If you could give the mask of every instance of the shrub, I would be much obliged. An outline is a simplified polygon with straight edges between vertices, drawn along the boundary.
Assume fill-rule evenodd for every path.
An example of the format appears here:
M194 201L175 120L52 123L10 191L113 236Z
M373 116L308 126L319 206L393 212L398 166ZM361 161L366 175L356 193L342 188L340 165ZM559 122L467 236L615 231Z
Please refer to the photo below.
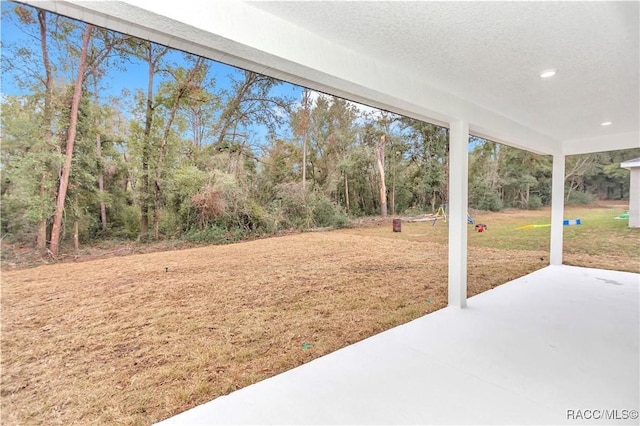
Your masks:
M332 202L326 195L316 191L313 191L308 198L308 208L312 211L313 226L318 227L331 227L340 228L346 226L349 222L348 214L338 205Z
M181 224L179 215L173 211L169 209L165 209L160 213L159 228L160 234L166 237L175 237L179 235L182 231L183 226Z
M201 229L194 228L185 233L182 238L187 241L195 243L217 243L228 242L232 235L224 228L216 225L210 225Z
M211 186L208 186L198 193L191 197L191 201L197 212L198 222L202 228L211 221L221 216L225 211L227 207L222 195L221 191L215 189Z
M573 191L569 195L565 202L566 205L589 205L594 203L597 201L596 196L592 194L587 192Z
M500 211L505 207L497 192L490 189L483 183L475 183L470 187L469 194L470 194L469 201L469 207L479 210L490 211Z
M111 231L114 237L123 239L134 240L139 236L140 230L140 211L139 207L132 205L128 205L118 209L114 209L112 219L109 225Z
M526 207L529 209L533 210L541 207L543 204L541 197L537 195L530 195L529 200Z
M273 204L275 217L280 228L295 228L304 230L316 227L345 227L349 222L349 217L343 208L331 201L331 199L321 192L315 189L304 191L301 184L297 183L288 183L277 186L277 203Z
M270 234L277 230L277 220L261 205L256 201L252 199L248 200L246 208L247 212L246 216L250 225L250 229L257 232Z

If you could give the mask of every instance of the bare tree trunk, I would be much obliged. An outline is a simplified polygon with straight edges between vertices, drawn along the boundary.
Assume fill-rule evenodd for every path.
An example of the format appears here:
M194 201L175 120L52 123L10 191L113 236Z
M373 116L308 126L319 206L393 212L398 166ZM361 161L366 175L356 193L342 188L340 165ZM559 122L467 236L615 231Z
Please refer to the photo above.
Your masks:
M153 79L155 72L155 63L153 60L152 47L149 43L148 52L148 81L145 120L144 138L141 156L142 169L141 180L141 188L140 192L141 196L141 211L140 234L141 239L146 239L148 235L149 222L149 164L152 122L153 120Z
M309 99L309 91L305 87L303 94L303 102L304 114L302 126L303 126L303 148L302 157L302 184L303 192L306 193L306 172L308 135L309 120L310 118L309 107L308 103Z
M47 231L48 222L46 217L43 217L38 224L37 239L36 243L38 252L42 254L46 253ZM47 175L43 172L41 176L40 187L40 195L43 200L46 194L46 185Z
M302 167L302 184L303 192L307 191L306 190L306 165L307 159L306 161L307 148L307 134L305 130L305 134L303 140L303 146Z
M159 240L159 230L160 210L159 205L160 207L160 201L161 189L158 182L156 182L154 193L154 203L153 226L153 236L154 240Z
M392 183L391 200L391 204L392 216L395 216L395 175Z
M348 177L346 173L345 173L344 177L345 183L345 199L347 213L350 209L349 192L348 181Z
M126 193L130 188L133 192L136 188L136 186L132 176L131 170L128 166L127 168L128 170L127 175L124 181L123 191ZM125 151L123 154L123 159L125 163L126 165L128 161L128 159Z
M50 249L53 256L57 256L59 252L59 247L65 203L69 180L78 121L78 114L82 93L82 86L84 78L84 74L87 64L87 52L93 26L87 23L83 34L82 47L72 101L69 127L67 137L65 155L65 161L62 170L57 198L54 220L51 237L51 242Z
M567 191L565 198L565 202L567 202L570 200L572 192L577 188L575 187L573 182L569 182L569 183Z
M103 237L107 232L107 224L106 205L104 201L104 172L102 166L103 161L101 151L101 137L99 132L96 137L96 152L98 160L101 165L100 170L98 174L98 185L100 201L100 214Z
M38 10L38 18L39 22L41 47L45 76L44 118L44 139L47 146L52 145L52 111L53 89L53 82L51 66L48 53L47 40L47 33L46 12L43 10ZM38 224L37 239L37 248L40 253L45 253L47 242L47 234L48 220L44 213L45 212L41 212L42 216ZM47 180L47 174L44 170L41 176L39 191L43 201L47 193L46 184Z
M37 240L37 248L40 253L44 253L46 250L46 245L47 225L47 221L48 220L44 219L38 223Z
M386 196L385 173L384 168L385 150L386 140L385 135L382 135L380 139L380 144L376 148L376 153L377 163L379 171L380 177L380 192L381 214L382 218L387 217L387 201Z
M107 225L106 206L104 202L104 176L103 161L101 149L101 138L98 114L97 114L99 107L98 96L97 73L96 74L97 69L93 68L92 72L93 76L95 100L96 118L96 128L97 132L96 137L96 155L99 165L98 178L99 200L100 213L101 225L103 236L106 235L107 229Z
M74 229L73 236L74 250L77 252L79 249L79 222L77 218L74 218Z
M142 148L142 165L141 186L140 193L141 197L140 204L141 211L140 228L140 238L144 240L147 237L148 233L149 199L149 148L146 143Z
M151 135L154 118L154 76L161 60L170 49L167 47L159 47L155 51L153 43L146 41L137 46L140 48L134 48L133 54L145 62L147 66L147 86L146 101L145 120L140 161L141 165L141 172L139 190L140 199L139 200L141 217L140 222L140 230L139 239L146 240L149 235L149 211L151 198L150 189L150 181L149 168L151 159L152 141ZM136 181L129 174L129 182L133 190L138 186Z

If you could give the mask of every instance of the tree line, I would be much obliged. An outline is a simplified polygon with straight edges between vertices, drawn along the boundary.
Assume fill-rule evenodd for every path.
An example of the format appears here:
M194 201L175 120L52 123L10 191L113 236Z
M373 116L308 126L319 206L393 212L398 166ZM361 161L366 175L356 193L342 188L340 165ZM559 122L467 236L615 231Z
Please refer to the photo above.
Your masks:
M201 242L225 241L290 229L346 225L351 217L433 211L448 202L448 129L307 90L257 73L229 67L223 76L209 60L16 3L3 9L3 19L11 19L26 36L11 44L3 43L3 78L10 78L21 93L2 95L1 220L2 238L58 256L62 248L108 239L155 240L178 238ZM551 158L472 137L470 155L469 207L495 211L507 208L536 208L549 204L551 195ZM628 171L618 168L621 161L640 156L640 149L571 157L567 158L567 202L589 203L597 198L628 198ZM146 71L145 83L116 95L108 88L109 75L135 66ZM286 85L294 95L282 95Z

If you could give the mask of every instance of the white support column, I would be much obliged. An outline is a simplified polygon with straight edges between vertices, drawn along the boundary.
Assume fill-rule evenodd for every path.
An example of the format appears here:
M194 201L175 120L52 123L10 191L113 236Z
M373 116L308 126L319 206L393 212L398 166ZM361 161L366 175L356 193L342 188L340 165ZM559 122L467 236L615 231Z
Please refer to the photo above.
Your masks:
M640 167L631 168L630 177L629 204L629 212L628 226L631 227L636 228L640 227Z
M469 126L467 122L459 121L450 123L449 142L449 213L448 217L449 237L448 278L448 305L462 308L467 305L467 217L468 195L468 152Z
M565 155L558 154L553 156L552 182L551 223L550 261L550 265L562 265L563 261L563 232L564 210L565 165Z
M619 165L623 168L630 170L629 208L628 211L629 216L628 221L628 226L632 228L640 228L640 159L636 159L623 162Z

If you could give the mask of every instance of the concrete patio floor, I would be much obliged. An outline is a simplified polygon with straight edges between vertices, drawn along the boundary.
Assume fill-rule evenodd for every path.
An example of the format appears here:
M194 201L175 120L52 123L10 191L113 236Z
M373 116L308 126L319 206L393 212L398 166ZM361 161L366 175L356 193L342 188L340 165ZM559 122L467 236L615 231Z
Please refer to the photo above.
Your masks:
M347 347L276 376L219 398L158 423L163 426L225 424L620 424L639 424L637 415L640 403L640 274L565 266L550 266L469 299L468 309L446 308Z

